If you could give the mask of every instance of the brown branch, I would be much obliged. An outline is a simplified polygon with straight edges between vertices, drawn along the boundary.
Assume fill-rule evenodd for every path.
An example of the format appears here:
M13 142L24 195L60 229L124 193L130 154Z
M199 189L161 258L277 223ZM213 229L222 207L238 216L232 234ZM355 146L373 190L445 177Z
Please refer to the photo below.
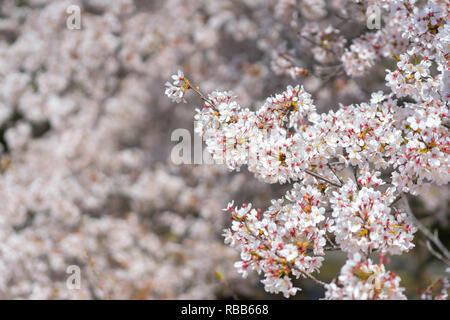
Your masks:
M306 272L301 271L297 269L297 271L299 271L308 278L312 280L318 284L323 286L324 287L328 286L326 285L328 284L316 278L312 275Z
M341 186L342 188L342 184L339 184L328 179L314 172L307 169L305 169L304 172L318 179L328 183L332 185L340 188Z
M342 184L340 185L344 185L344 183L342 179L337 175L336 171L335 171L330 163L327 163L328 168L331 170L334 175L339 181Z
M328 235L328 234L325 233L325 237L330 244L331 244L331 249L330 247L329 251L335 250L338 250L339 248L330 238Z
M361 190L361 186L358 181L358 167L356 166L352 166L353 170L353 173L355 180L358 190Z
M409 204L409 202L405 194L403 194L402 199L407 213L410 217L413 222L424 235L428 240L428 242L433 243L440 251L437 256L434 254L435 250L429 250L436 258L442 257L441 261L443 261L446 265L450 266L450 253L447 248L443 245L438 236L437 230L434 234L422 224L414 215ZM427 244L428 250L429 248L429 244Z
M214 106L213 102L204 96L199 89L199 87L198 86L194 84L192 86L188 81L188 89L191 89L198 94L200 98L206 102L213 110L217 111L217 110Z

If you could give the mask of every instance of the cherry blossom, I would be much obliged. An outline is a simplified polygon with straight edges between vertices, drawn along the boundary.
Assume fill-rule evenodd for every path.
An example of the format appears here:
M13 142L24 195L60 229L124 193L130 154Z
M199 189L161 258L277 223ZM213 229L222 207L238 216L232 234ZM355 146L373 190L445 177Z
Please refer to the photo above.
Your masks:
M216 164L224 164L232 171L244 166L264 183L294 183L283 199L272 200L272 205L264 213L248 204L237 207L231 202L226 210L231 214L232 226L224 231L225 243L240 250L241 260L234 265L245 278L251 270L264 275L264 287L269 293L282 293L287 298L301 289L293 286L292 278L307 277L326 288L326 299L405 299L399 276L385 270L383 256L400 255L414 248L414 233L420 229L437 245L445 256L442 261L449 264L449 254L414 216L408 205L403 204L408 194L417 195L428 186L449 184L448 87L448 5L440 1L429 1L421 6L414 1L344 1L346 5L340 14L348 15L356 11L355 20L364 20L364 13L369 5L376 5L383 10L383 29L362 33L349 42L335 27L314 22L303 23L297 36L301 41L298 47L290 42L275 45L270 37L262 42L263 48L272 48L271 67L278 76L288 75L299 84L303 79L297 75L323 77L323 72L331 79L343 73L351 79L366 76L383 60L390 59L394 67L385 71L384 78L387 91L373 90L367 102L340 105L320 113L311 93L302 85L288 85L284 91L268 97L260 107L244 108L232 92L214 91L205 97L197 87L193 88L203 101L203 107L195 110L196 130L203 138ZM326 285L314 275L325 262L323 255L326 250L341 250L347 254L348 259L336 281ZM299 47L309 49L315 63L309 68L301 64ZM278 15L286 16L293 2L283 2L278 8ZM372 263L372 253L380 254L380 264ZM291 28L300 28L294 14ZM173 100L173 91L165 92Z

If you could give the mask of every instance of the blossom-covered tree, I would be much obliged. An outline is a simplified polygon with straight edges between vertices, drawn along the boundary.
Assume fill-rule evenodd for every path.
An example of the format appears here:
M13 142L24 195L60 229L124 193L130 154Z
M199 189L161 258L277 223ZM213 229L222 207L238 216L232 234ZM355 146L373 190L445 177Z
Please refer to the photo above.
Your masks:
M233 92L216 90L206 95L181 71L172 76L172 82L166 82L165 94L174 102L186 102L186 93L193 90L203 101L202 107L195 110L195 131L203 137L208 150L215 162L235 171L244 166L260 180L267 183L291 184L286 196L272 201L270 207L263 212L249 204L235 206L232 201L225 210L229 212L232 222L231 227L224 230L225 243L239 250L241 259L234 265L244 278L253 270L262 275L265 291L282 294L287 298L301 290L293 284L293 278L310 278L325 288L325 299L405 299L399 276L387 270L384 264L388 255L401 255L415 247L414 235L419 229L427 239L431 253L450 267L450 254L440 240L415 218L408 202L412 197L421 195L431 185L446 186L450 178L449 162L450 146L448 108L449 93L449 5L447 1L376 0L372 1L339 1L343 9L335 15L343 20L354 19L365 25L367 9L371 6L379 7L383 24L380 30L370 30L350 39L341 34L339 26L322 26L308 21L308 14L320 17L328 14L325 2L299 1L282 1L276 6L285 23L280 29L296 39L276 45L279 35L262 35L261 46L275 48L268 60L276 75L289 75L298 82L306 81L309 75L322 77L321 86L337 78L375 77L377 66L391 65L385 72L385 89L369 87L372 92L368 101L334 106L329 111L319 113L311 94L302 86L288 86L284 91L270 96L257 108L243 108ZM347 256L347 261L333 281L325 283L316 275L325 261L325 251L342 250ZM443 291L436 297L445 299L448 282L441 280ZM304 62L302 56L312 54L313 61Z
M333 0L2 0L0 6L0 299L162 299L267 298L249 259L253 248L263 257L286 260L286 265L260 259L261 268L281 271L279 285L289 281L304 290L295 297L316 298L326 293L311 280L297 281L292 270L304 252L306 261L296 272L301 277L311 275L328 284L348 255L352 255L326 296L342 295L344 285L376 272L372 279L397 286L398 280L384 270L389 269L399 274L408 297L445 298L447 285L439 259L445 260L449 218L447 184L426 183L447 177L429 168L444 168L445 149L426 132L444 133L448 120L427 112L427 106L408 93L400 98L385 88L386 70L404 82L396 91L432 90L422 96L429 97L445 89L447 69L437 70L438 63L446 61L448 8L443 1L429 3L437 9L426 9L426 1L406 2L408 12L389 13L388 3ZM233 89L232 104L250 107L235 116L216 104L222 122L227 122L226 153L213 152L216 161L243 171L239 174L229 173L225 166L178 165L170 159L172 133L181 128L185 133L192 129L192 110L185 104L174 111L172 102L163 95L164 83L177 66L200 84L203 92ZM370 264L365 252L354 251L360 232L371 229L367 220L348 239L335 237L335 228L344 228L347 219L357 220L352 201L330 202L346 194L344 190L354 190L353 195L362 206L375 198L378 203L366 211L379 235L389 213L390 230L399 233L401 239L390 233L394 246L379 238L370 242ZM317 126L329 127L318 115L339 113L339 125L348 132L348 144L335 126L326 136L328 146L313 153L299 153L301 148L315 148L320 137ZM275 231L284 226L286 234L245 234L268 246L259 248L241 241L247 226L257 226L266 217ZM201 92L193 82L186 83L184 73L175 76L179 99L189 101L193 91ZM221 234L224 227L231 245L247 247L238 269L249 276L244 280L232 266L239 257L239 251L224 244ZM379 30L376 23L366 23L368 5L378 5L383 21ZM417 71L421 87L415 87L408 64L399 73L395 63L407 58ZM207 135L217 132L207 118L213 115L200 112L198 126ZM272 205L282 209L278 218L267 216L269 201L289 191L286 197ZM291 108L287 97L264 104L267 95L285 90L290 85ZM365 132L349 124L362 109L367 113L357 121L377 131ZM440 11L424 20L405 25L404 21L427 13L423 10ZM366 116L374 103L383 105L382 118ZM385 150L361 143L379 134ZM245 206L230 206L237 213L219 214L231 199ZM66 282L74 276L69 270L80 270L80 288ZM416 247L388 264L388 255L405 252L411 242ZM361 181L375 175L365 188L354 180L353 166ZM407 186L408 203L400 198L399 186ZM252 145L250 154L245 149L254 138L270 140ZM399 119L396 106L387 105L391 98L405 112ZM421 48L416 58L408 57L411 47ZM249 126L249 133L243 135L236 122ZM204 138L212 148L221 148L220 142ZM252 161L261 153L271 163ZM262 127L255 132L245 115ZM307 141L303 146L287 145L300 139ZM295 175L285 165L299 164ZM420 61L422 50L431 57L429 61ZM308 240L305 233L314 233L317 242ZM256 173L260 179L278 183L262 183L252 177ZM215 100L229 97L216 93L210 99ZM295 213L300 220L282 221ZM407 135L398 141L396 129ZM263 281L272 289L273 277ZM333 211L342 212L342 219L333 216ZM386 251L381 263L376 255ZM265 109L257 113L257 106L265 104ZM423 289L417 296L411 287ZM407 210L409 204L418 221ZM283 248L273 246L281 239ZM229 216L241 216L230 223ZM338 109L337 101L348 107ZM305 106L293 111L296 103ZM240 136L229 136L233 129ZM299 157L291 152L311 155ZM376 187L378 179L386 182ZM328 161L337 176L328 168Z

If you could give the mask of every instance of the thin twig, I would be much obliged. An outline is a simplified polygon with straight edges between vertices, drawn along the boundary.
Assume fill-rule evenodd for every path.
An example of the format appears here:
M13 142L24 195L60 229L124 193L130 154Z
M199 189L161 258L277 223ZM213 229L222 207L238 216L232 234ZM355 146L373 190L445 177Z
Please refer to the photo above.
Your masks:
M325 233L325 237L331 245L332 246L331 248L333 249L329 249L330 251L333 250L337 250L340 248L329 238L328 234Z
M294 269L306 277L312 280L318 284L323 286L324 287L328 286L326 285L328 284L318 279L309 273L302 270L298 269L298 267L293 264L289 262L288 265L291 269Z
M192 85L189 83L188 89L191 89L198 94L200 98L206 102L214 111L218 111L217 110L214 106L213 102L204 96L198 88L198 86L194 84Z
M330 163L327 163L328 168L331 170L334 175L339 181L342 184L340 185L344 185L344 183L342 179L337 175L336 171L335 171Z
M342 184L339 184L328 179L314 172L307 169L305 169L304 172L318 179L326 182L332 185L340 188L341 186L342 188Z
M299 32L297 33L298 37L302 38L308 41L318 47L320 47L322 48L329 53L336 55L336 53L331 50L330 49L326 47L303 35Z
M326 287L327 285L328 284L318 279L309 273L305 272L299 270L300 272L308 278L312 280L320 285L323 285L321 286Z
M352 166L353 168L353 173L355 180L358 190L361 190L361 186L358 181L358 167L356 166Z
M403 193L402 199L407 212L413 222L418 228L425 236L429 242L433 243L440 251L442 255L442 261L450 267L450 254L447 248L443 245L438 236L437 232L436 230L434 234L423 225L414 215L410 207L407 197ZM434 249L429 251L434 255L433 253Z
M425 245L432 255L433 255L438 259L444 262L445 264L444 257L442 255L435 250L433 248L430 241L428 240L423 242L425 243Z

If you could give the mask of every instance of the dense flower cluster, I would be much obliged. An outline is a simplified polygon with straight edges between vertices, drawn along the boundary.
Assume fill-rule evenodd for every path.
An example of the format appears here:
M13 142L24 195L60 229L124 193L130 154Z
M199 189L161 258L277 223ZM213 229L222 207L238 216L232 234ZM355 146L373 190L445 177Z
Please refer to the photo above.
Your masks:
M338 192L333 192L333 196L330 200L333 211L332 214L335 224L330 228L334 231L336 241L340 246L342 250L351 254L356 253L366 254L367 255L374 251L377 251L383 254L387 253L392 254L400 254L405 251L409 251L414 245L412 242L413 238L413 234L416 230L415 226L409 220L407 214L399 211L392 213L391 205L395 198L395 188L389 188L383 193L373 188L383 182L374 175L368 175L359 179L357 183L350 181L340 188ZM358 189L357 185L362 186Z
M360 259L361 257L356 256L344 265L341 270L337 281L326 286L325 298L335 300L376 300L380 299L385 300L402 300L407 299L403 293L404 289L399 286L400 278L392 272L386 270L384 264L375 264L369 259L363 262Z
M246 163L250 171L263 180L270 183L279 182L283 183L292 180L298 180L301 169L306 166L308 153L304 152L298 141L307 139L308 132L304 132L294 135L290 134L291 129L296 131L301 127L306 128L310 118L316 116L315 107L312 103L311 96L300 86L293 87L289 86L283 93L268 98L263 106L257 112L241 108L235 101L232 92L214 92L208 96L208 101L202 110L198 109L195 117L196 123L195 131L205 137L208 151L212 153L214 160L220 163L224 163L231 169L237 169ZM297 156L301 154L305 155L305 160Z
M226 229L224 234L226 243L233 247L239 248L241 252L241 261L234 264L245 278L249 270L255 270L259 273L263 272L265 276L263 281L266 291L277 293L281 292L287 297L295 294L298 289L294 287L288 275L291 274L297 278L306 276L319 270L323 260L324 248L326 244L324 224L325 218L322 202L323 195L318 189L310 186L304 187L296 183L293 189L282 199L272 201L272 205L261 215L260 210L253 209L250 204L237 208L233 208L233 203L229 204L227 209L230 213L233 221L231 229Z

